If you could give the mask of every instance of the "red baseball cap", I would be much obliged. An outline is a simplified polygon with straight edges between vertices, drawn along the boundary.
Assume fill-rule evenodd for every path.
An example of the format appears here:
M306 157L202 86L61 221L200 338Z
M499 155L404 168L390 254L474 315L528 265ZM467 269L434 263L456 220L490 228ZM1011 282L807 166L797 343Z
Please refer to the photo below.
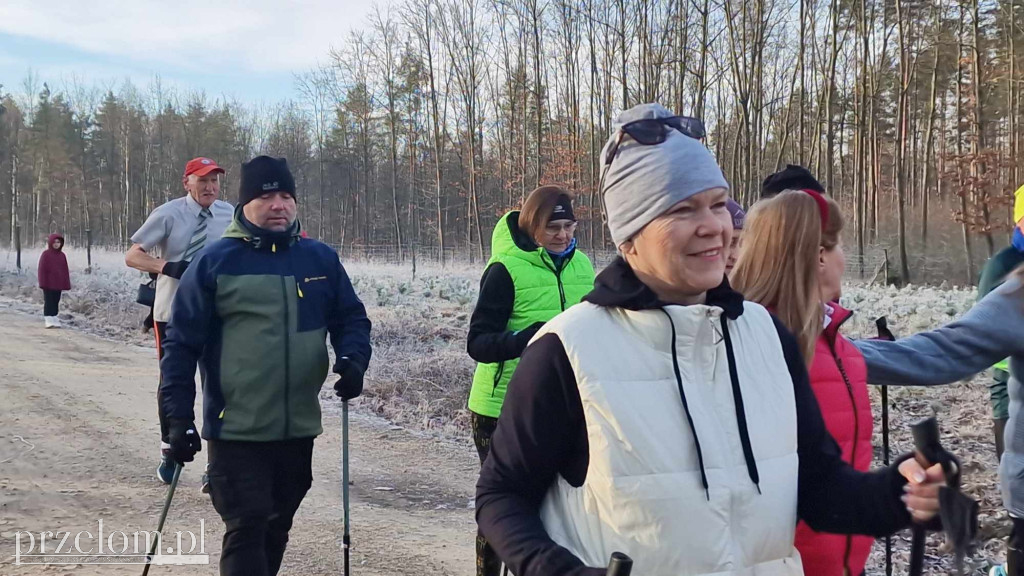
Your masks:
M213 172L225 173L226 172L211 159L204 157L198 157L187 162L183 176L186 178L190 175L196 174L199 178Z

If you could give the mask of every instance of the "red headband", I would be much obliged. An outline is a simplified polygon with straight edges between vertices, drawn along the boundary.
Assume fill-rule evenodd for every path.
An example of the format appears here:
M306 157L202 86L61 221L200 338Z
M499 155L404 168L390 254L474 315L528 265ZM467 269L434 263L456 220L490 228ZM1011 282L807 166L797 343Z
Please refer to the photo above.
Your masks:
M812 197L818 206L821 220L821 228L824 233L829 220L829 211L827 202L822 194L814 190L808 189L800 190L806 193Z

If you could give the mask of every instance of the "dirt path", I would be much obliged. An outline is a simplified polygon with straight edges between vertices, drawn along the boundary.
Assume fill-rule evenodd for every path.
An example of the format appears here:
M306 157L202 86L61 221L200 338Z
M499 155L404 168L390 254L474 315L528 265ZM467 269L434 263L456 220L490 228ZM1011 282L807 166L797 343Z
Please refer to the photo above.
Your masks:
M0 574L139 574L141 566L14 566L16 531L94 531L102 518L105 531L155 530L165 490L154 478L158 438L154 393L157 367L154 350L105 340L74 330L44 330L40 319L16 311L17 305L0 301ZM404 430L355 410L351 415L351 434L353 574L362 575L467 575L472 573L474 524L471 503L477 467L476 455L468 443L456 443ZM281 575L341 574L340 406L325 394L324 434L317 439L314 452L314 484L298 513ZM150 574L217 574L222 526L207 496L198 493L201 465L194 463L184 470L164 532L198 529L203 519L210 566L154 566Z

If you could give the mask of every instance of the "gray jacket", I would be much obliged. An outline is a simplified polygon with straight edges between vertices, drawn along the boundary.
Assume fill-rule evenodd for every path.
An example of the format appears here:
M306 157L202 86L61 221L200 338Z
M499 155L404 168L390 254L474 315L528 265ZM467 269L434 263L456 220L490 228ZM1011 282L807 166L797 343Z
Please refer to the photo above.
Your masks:
M1024 287L1019 279L1011 275L1006 282L987 295L960 319L939 328L892 342L877 340L862 340L855 343L863 354L868 367L868 382L880 385L932 386L952 383L983 371L1005 357L1010 356L1009 394L1010 398L1009 420L1005 430L1005 451L1000 464L999 473L1004 506L1012 516L1024 518L1024 419L1022 415L1024 394Z

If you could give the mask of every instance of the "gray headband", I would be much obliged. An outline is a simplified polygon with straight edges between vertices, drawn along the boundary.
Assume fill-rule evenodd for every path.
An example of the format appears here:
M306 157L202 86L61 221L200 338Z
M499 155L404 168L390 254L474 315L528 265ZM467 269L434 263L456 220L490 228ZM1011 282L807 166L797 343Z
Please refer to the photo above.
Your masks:
M610 232L616 247L630 239L646 225L678 203L704 191L715 188L730 188L710 151L701 142L672 129L664 143L653 145L641 145L627 136L623 137L605 177L603 194ZM658 103L640 104L620 114L614 122L612 135L602 150L601 165L606 167L605 158L618 139L621 125L641 119L671 117L675 115Z

